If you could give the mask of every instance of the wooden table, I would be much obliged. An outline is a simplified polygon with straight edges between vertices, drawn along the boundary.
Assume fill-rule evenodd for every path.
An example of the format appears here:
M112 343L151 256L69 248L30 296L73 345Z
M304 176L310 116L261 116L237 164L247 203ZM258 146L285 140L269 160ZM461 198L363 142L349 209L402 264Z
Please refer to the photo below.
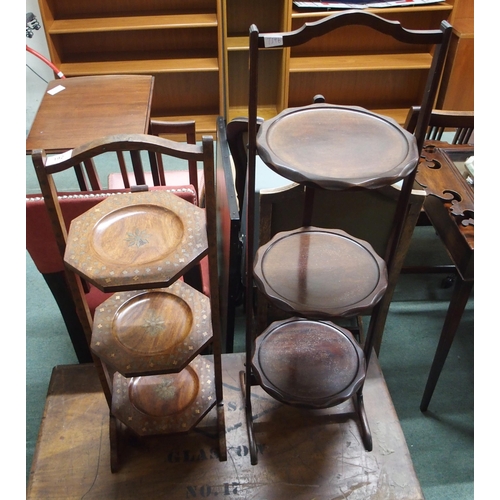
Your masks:
M187 434L137 439L130 435L123 442L123 464L116 474L110 472L109 435L108 430L109 412L93 365L58 366L53 371L28 486L27 498L108 499L166 498L171 499L245 499L302 500L352 497L376 500L420 500L424 498L411 461L407 445L376 357L370 363L364 392L367 415L373 423L374 447L372 452L365 452L355 418L349 418L351 403L346 402L332 415L330 410L321 422L309 412L282 405L258 388L254 391L255 423L259 446L259 463L253 467L250 463L243 397L239 387L239 371L243 369L244 353L222 355L228 461L220 462L217 456L215 415L213 411L204 418L203 425Z
M474 276L474 193L472 188L455 165L454 161L463 161L475 153L472 146L460 146L440 148L433 144L426 144L418 169L417 182L423 186L427 194L424 204L425 212L442 240L458 272L457 278L436 351L420 406L421 411L426 411L431 399L454 338L473 286Z
M103 136L124 133L148 133L154 81L154 77L146 75L105 75L103 76L88 76L54 80L49 83L26 141L26 153L30 155L33 150L43 149L48 153L60 153ZM65 89L53 94L50 93L61 86Z

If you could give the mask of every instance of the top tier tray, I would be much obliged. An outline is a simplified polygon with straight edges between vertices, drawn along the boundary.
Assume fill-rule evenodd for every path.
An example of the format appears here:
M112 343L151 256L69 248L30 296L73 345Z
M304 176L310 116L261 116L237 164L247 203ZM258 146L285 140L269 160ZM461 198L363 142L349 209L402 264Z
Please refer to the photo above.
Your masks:
M395 183L407 176L415 166L418 159L418 154L415 138L389 117L376 114L359 107L333 105L322 103L303 107L286 109L272 119L262 122L257 138L257 147L259 155L267 165L281 175L295 182L314 184L327 189L337 190L358 187L374 189Z
M150 191L141 193L119 194L109 197L84 214L72 221L68 235L68 242L64 259L66 263L76 272L105 292L111 292L132 289L168 286L176 280L188 269L206 255L208 248L204 210L167 191Z

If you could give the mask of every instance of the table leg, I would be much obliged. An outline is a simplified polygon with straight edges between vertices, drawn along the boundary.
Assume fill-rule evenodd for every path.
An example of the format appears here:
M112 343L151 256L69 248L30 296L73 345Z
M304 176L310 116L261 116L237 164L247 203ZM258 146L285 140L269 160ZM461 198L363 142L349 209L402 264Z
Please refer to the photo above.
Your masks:
M473 285L473 281L464 281L458 276L445 320L433 362L430 371L420 406L420 411L425 412L428 408L429 404L452 343L470 294Z

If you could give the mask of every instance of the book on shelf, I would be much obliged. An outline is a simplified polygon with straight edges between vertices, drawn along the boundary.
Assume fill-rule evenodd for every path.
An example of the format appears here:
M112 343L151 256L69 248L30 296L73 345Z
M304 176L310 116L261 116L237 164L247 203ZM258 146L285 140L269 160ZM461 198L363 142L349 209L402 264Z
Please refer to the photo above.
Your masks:
M399 7L421 5L439 3L446 1L444 0L390 0L386 1L374 0L352 0L348 1L336 0L310 1L294 1L293 3L295 7L301 8L330 10L328 9L339 9L344 10L353 9L382 8Z

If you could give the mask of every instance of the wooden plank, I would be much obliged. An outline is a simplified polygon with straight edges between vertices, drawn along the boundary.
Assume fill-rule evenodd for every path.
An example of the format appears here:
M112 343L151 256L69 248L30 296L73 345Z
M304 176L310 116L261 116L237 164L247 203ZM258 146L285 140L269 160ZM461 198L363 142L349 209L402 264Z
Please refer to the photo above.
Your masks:
M217 17L215 13L199 13L201 14L179 15L136 16L92 18L72 19L63 19L54 21L50 26L49 33L52 35L72 33L84 33L118 31L127 31L151 29L172 29L187 28L210 27L217 27Z
M308 72L361 71L376 71L383 70L387 71L398 70L415 70L424 69L428 70L431 64L432 56L426 53L412 53L408 54L359 55L311 57L291 57L290 62L290 72Z
M183 435L137 439L126 431L122 435L122 461L120 471L112 475L110 468L108 409L92 365L73 365L54 368L28 487L28 499L52 498L77 499L119 498L124 500L143 498L195 499L224 497L229 499L254 498L279 500L300 499L365 498L375 500L424 499L416 477L405 440L376 358L372 357L365 386L365 405L374 440L373 452L364 451L357 424L352 418L352 405L348 402L332 410L311 412L282 405L258 388L253 389L254 425L259 452L259 463L251 466L242 397L239 386L239 371L243 369L244 354L223 354L223 371L228 459L225 463L218 460L214 412L209 413L195 431Z
M60 68L66 76L104 75L111 74L145 74L147 75L155 73L212 72L217 72L219 69L217 58L201 58L158 59L151 59L114 61L71 63L64 63L60 64Z
M376 8L368 9L363 9L369 12L382 16L385 14L403 14L419 12L420 13L425 13L429 11L444 11L448 12L452 10L453 6L449 3L438 3L440 4L426 5L422 7L414 6L410 9L404 7L384 8L382 11ZM301 18L316 17L318 18L325 17L332 14L332 11L324 11L312 12L303 12L293 11L293 18Z

